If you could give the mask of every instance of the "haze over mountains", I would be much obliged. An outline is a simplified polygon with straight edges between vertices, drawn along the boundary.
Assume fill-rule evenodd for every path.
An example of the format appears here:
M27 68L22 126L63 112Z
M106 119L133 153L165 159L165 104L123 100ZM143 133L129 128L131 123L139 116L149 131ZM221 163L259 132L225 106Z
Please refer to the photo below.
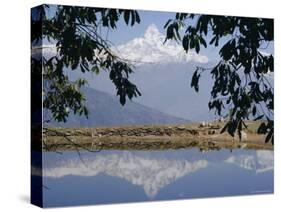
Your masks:
M190 86L193 73L197 66L204 67L212 67L216 61L211 61L207 56L200 54L196 54L193 50L186 53L180 43L172 41L167 41L164 45L165 35L160 32L155 24L151 24L146 30L143 35L135 38L128 42L117 46L112 49L119 56L129 61L134 65L134 73L130 75L130 79L138 88L143 95L133 99L133 102L143 105L171 116L177 117L194 122L203 121L210 121L217 118L213 111L209 111L208 104L210 97L210 92L212 88L213 80L209 72L202 74L200 78L199 89L198 93ZM101 71L98 75L91 73L83 73L78 70L68 72L70 79L74 80L82 77L87 79L90 87L104 92L111 95L116 96L116 90L114 85L109 78L109 72ZM46 48L44 54L49 55L53 52L52 48ZM120 124L128 124L133 123L127 115L128 122L121 121ZM143 123L152 123L153 120L142 122ZM273 83L273 76L268 79ZM170 120L162 123L172 123ZM78 121L82 123L87 123L87 121ZM113 120L114 124L118 124L118 122ZM130 102L130 106L124 106L127 108L132 106ZM100 122L101 126L106 122ZM93 99L90 95L88 99ZM115 107L121 107L116 104ZM157 120L155 124L160 123ZM179 123L177 120L175 123Z
M66 123L61 123L51 122L48 124L54 126L73 127L108 126L138 124L174 124L185 123L189 121L210 120L214 118L213 114L209 112L207 105L209 98L210 80L202 77L202 85L199 94L189 87L193 71L197 65L208 65L208 57L191 51L187 54L183 50L180 44L173 42L166 42L164 45L165 36L157 29L156 25L151 24L144 33L144 35L136 38L124 44L117 46L113 49L119 56L133 63L135 72L130 76L130 80L136 84L143 95L133 99L133 102L128 101L124 107L121 106L116 95L116 90L112 82L110 81L108 72L102 71L97 75L90 73L83 73L78 70L67 72L71 80L83 77L87 79L90 88L85 88L83 92L87 98L87 106L90 112L90 118L88 119L71 114ZM56 50L49 45L42 49L45 57L49 57L55 54ZM45 119L48 119L51 115L46 111L44 111ZM35 55L37 49L34 49Z
M196 93L190 86L191 78L196 66L207 66L211 63L206 56L190 51L187 55L180 44L173 42L168 42L164 44L165 36L158 31L157 26L153 24L148 27L143 36L134 39L113 49L123 58L130 61L134 66L134 73L130 75L130 80L137 85L142 94L142 96L133 99L134 102L150 107L170 115L193 121L212 120L215 118L214 113L209 111L208 104L211 86L211 79L210 75L202 76L199 93ZM90 87L100 90L116 96L116 90L109 78L109 72L101 72L97 75L88 73L83 75L78 71L71 72L70 77L74 80L83 76L88 80Z
M198 94L190 85L192 76L197 66L204 67L212 67L216 61L210 60L206 55L196 54L193 50L186 53L180 43L172 41L167 41L164 45L165 35L159 31L156 25L151 24L141 36L137 37L132 40L112 48L120 57L130 61L134 66L134 73L130 75L130 80L137 85L142 94L142 96L133 99L134 102L154 109L169 115L193 121L209 121L217 118L213 111L209 111L208 104L213 81L210 73L202 74L200 80ZM107 93L116 96L116 91L115 87L109 78L109 72L101 71L98 75L91 73L83 73L79 70L67 71L69 75L70 79L74 80L82 77L87 79L90 87ZM54 54L55 48L48 47L44 49L44 54L49 56ZM271 80L273 85L273 76Z
M86 105L89 111L89 115L88 120L86 117L72 114L69 116L66 123L61 122L51 121L45 125L51 126L62 127L86 127L107 126L130 125L160 124L180 124L190 122L187 120L183 119L172 116L159 111L137 103L132 102L128 100L125 106L122 106L119 101L118 97L96 90L92 88L84 87L82 90L87 99ZM44 120L50 120L50 113L45 110L44 113Z
M208 102L210 98L211 81L208 75L200 77L200 84L199 93L196 93L193 88L190 87L193 67L187 66L184 64L161 64L157 65L146 65L139 67L137 67L135 73L131 75L131 81L136 84L142 94L143 95L133 99L136 102L169 114L175 116L194 121L209 120L213 120L215 117L212 111L210 113L208 106ZM116 91L114 86L108 78L108 73L103 72L96 76L88 76L88 79L90 86L114 95L116 95Z

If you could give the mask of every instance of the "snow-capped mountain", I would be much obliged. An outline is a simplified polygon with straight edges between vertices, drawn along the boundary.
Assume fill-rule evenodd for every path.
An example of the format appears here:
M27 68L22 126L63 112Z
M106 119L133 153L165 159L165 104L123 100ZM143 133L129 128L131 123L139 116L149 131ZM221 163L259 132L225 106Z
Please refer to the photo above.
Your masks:
M242 168L249 170L255 170L257 174L258 173L261 173L275 169L274 168L274 153L273 151L259 150L253 155L248 155L232 156L225 160L225 162L234 164Z
M123 58L130 61L135 65L148 64L155 64L162 63L160 64L171 63L185 63L189 62L204 63L208 63L208 57L200 54L195 53L194 51L189 51L187 55L181 44L174 41L168 41L164 43L165 39L165 35L160 32L155 24L150 24L142 37L138 37L124 44L117 46L115 52Z
M150 64L156 64L179 63L185 63L189 62L202 63L206 63L210 61L206 55L198 54L194 51L185 52L181 44L174 41L169 40L164 43L166 36L162 33L159 30L155 24L150 24L146 30L143 36L135 38L132 40L120 45L112 47L112 51L118 56L135 65ZM32 56L35 57L41 53L47 58L56 55L57 51L57 47L53 44L43 44L42 47L36 46L32 46ZM100 58L103 55L99 55Z
M43 169L43 176L45 177L60 178L68 175L87 176L95 176L99 174L106 174L110 176L118 177L126 180L134 185L142 186L149 199L155 197L159 190L180 178L188 174L195 172L200 169L207 167L208 163L206 160L191 161L183 160L170 160L162 158L148 158L135 155L129 152L125 152L121 154L102 155L92 158L84 158L84 162L83 162L77 158L69 159L61 162L54 167L49 168L47 167ZM33 174L39 174L33 169Z
M170 158L160 153L146 154L127 151L98 155L87 154L82 157L82 160L75 155L74 158L71 154L64 159L60 159L61 155L51 158L44 156L43 173L43 177L52 178L52 179L61 178L72 175L86 177L94 177L98 175L105 175L125 180L133 185L141 187L147 196L151 199L155 198L159 191L178 181L186 176L196 172L203 171L209 168L213 169L214 166L222 164L229 164L238 166L241 170L245 169L253 173L260 174L267 172L271 173L274 168L274 155L273 151L258 150L258 151L237 152L230 156L224 152L214 154L214 152L210 152L207 156L190 152L187 156L186 153L169 154ZM41 170L32 165L32 174L41 176Z

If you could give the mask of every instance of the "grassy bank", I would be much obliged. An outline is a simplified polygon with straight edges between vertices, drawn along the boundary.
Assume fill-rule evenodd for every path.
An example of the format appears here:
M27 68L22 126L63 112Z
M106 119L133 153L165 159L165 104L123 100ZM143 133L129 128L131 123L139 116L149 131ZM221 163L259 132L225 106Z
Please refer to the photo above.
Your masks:
M259 126L259 122L248 122L248 128L245 132L245 136L242 141L239 141L238 137L232 137L226 133L220 134L221 129L224 124L217 122L203 126L197 123L184 125L157 125L110 127L92 128L49 128L44 130L44 151L50 151L84 149L91 151L96 151L108 149L141 150L160 150L169 149L192 148L196 147L203 151L214 150L218 150L223 148L232 149L242 148L245 149L266 149L273 150L273 145L264 143L264 135L260 135L256 133L257 127Z

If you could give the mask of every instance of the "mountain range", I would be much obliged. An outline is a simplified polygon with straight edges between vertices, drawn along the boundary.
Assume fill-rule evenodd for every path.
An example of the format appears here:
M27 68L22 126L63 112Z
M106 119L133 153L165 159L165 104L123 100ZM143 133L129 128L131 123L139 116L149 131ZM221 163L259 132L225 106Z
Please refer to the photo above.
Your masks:
M61 122L51 121L45 125L59 127L86 127L109 126L132 125L159 124L180 124L189 122L188 120L180 118L175 117L164 113L152 108L136 103L132 101L128 100L124 106L121 105L117 96L111 95L101 91L87 87L83 87L82 92L86 98L86 105L89 112L89 117L87 118L84 116L75 115L71 113L67 119L65 123ZM50 112L44 109L44 120L50 120Z
M120 57L132 62L134 73L131 74L129 79L136 85L143 95L132 100L138 103L153 108L170 115L194 121L213 120L216 115L209 111L208 104L212 82L212 78L209 74L203 75L200 79L200 88L198 94L190 86L192 75L197 66L209 66L213 63L205 55L197 54L193 51L185 52L180 44L173 41L167 41L164 45L165 35L161 33L155 25L151 24L146 30L143 35L135 38L123 44L117 46L113 49ZM69 71L69 77L73 80L82 77L87 79L90 87L116 95L116 90L113 84L109 78L109 72L103 71L98 74L88 73L82 75L78 69L77 71Z
M144 36L137 37L130 41L124 44L119 45L113 49L117 54L136 65L150 64L185 63L192 62L201 63L206 64L209 60L207 56L199 54L192 50L187 53L184 51L182 45L175 41L169 40L165 42L166 36L162 33L159 30L155 24L150 24L147 28L143 35Z
M130 74L130 79L138 88L143 95L132 100L135 102L166 114L195 122L202 121L211 121L218 117L208 107L208 103L210 99L212 87L214 80L209 72L207 71L201 75L199 83L199 91L198 93L190 86L193 73L197 66L208 68L215 65L217 62L203 54L198 54L193 51L185 52L181 44L174 41L168 41L164 43L165 39L165 35L159 31L156 25L150 24L143 34L125 43L112 47L112 51L115 51L118 56L130 62L133 66L134 73ZM97 75L93 73L83 73L78 69L73 71L65 71L71 80L75 80L82 77L88 81L90 87L107 93L116 96L116 91L115 87L109 78L109 71L102 71ZM56 53L56 49L50 45L45 45L46 48L42 48L45 56L49 56ZM210 49L212 58L216 58L216 51ZM273 77L269 78L273 85Z
M82 162L74 153L74 156L68 155L64 155L65 159L61 159L61 155L48 159L45 163L43 172L45 177L56 178L61 178L69 175L89 177L96 176L103 173L107 175L124 179L134 185L142 187L149 198L154 198L161 189L177 181L185 176L193 174L201 170L206 169L211 166L212 168L218 164L219 168L222 164L227 165L232 164L242 169L250 171L257 174L261 174L273 171L273 160L274 156L272 151L257 150L259 151L240 152L236 152L235 155L224 154L223 152L218 153L208 153L208 155L203 155L189 151L188 153L179 151L175 152L169 152L164 155L160 152L155 152L151 153L122 151L113 153L106 153L95 155L84 153ZM33 166L34 174L41 174L37 170Z

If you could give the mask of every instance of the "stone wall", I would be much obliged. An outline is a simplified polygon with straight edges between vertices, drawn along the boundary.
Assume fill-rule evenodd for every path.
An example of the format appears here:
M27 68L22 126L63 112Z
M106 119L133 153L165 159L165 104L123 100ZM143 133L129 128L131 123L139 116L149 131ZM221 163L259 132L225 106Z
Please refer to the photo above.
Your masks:
M219 133L219 129L214 127L196 128L192 128L184 125L182 126L136 126L124 127L102 128L92 128L70 129L57 129L54 131L47 131L46 134L48 136L55 136L58 134L55 132L61 132L69 136L83 136L100 137L119 136L123 137L124 136L135 136L139 137L148 136L179 136L194 135L192 136L201 135L210 135L214 134Z

